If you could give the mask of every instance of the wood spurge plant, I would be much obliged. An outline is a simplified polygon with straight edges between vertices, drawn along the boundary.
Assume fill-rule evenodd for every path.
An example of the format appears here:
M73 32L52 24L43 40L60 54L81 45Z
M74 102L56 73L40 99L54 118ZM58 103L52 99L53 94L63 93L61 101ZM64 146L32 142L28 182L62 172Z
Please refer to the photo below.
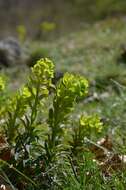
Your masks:
M8 183L12 189L23 189L27 190L38 189L62 189L63 178L68 175L73 181L77 173L81 175L82 171L82 159L84 163L84 154L89 154L90 151L84 141L84 137L92 138L91 134L101 132L103 125L100 119L97 115L89 116L82 115L78 121L70 121L69 117L73 110L78 100L84 99L88 92L88 81L83 76L67 73L58 81L57 85L52 84L52 80L54 76L54 65L52 61L46 58L45 59L41 59L32 67L30 75L27 80L26 84L12 97L10 97L5 105L4 115L2 115L0 125L1 125L0 146L0 171L1 173L0 180L3 179L3 183ZM1 77L0 80L0 94L4 89L4 83ZM65 138L66 131L69 138L66 142ZM76 179L80 184L82 179ZM76 162L80 160L81 166ZM49 102L49 107L47 106L47 102ZM13 178L17 175L16 179Z

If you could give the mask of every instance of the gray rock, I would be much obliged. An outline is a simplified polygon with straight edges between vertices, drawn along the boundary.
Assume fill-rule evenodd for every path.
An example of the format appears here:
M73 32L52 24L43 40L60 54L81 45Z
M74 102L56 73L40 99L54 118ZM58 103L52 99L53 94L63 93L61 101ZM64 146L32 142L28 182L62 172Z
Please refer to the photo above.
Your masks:
M11 37L12 38L8 38L4 40L0 41L0 67L3 66L7 67L15 65L21 61L22 53L22 49L19 43L16 39Z

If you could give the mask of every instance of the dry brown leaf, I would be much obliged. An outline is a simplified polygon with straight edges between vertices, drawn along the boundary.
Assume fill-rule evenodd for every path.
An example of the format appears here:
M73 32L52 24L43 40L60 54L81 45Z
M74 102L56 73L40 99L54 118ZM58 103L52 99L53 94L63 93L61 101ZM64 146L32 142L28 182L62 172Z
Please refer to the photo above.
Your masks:
M112 141L110 137L106 136L106 137L99 140L96 145L94 143L90 148L90 150L95 154L95 158L97 162L101 168L104 175L109 176L114 172L112 171L122 170L126 168L126 155L121 155L114 153L113 153L112 149L113 151L113 146Z
M96 160L103 161L105 160L109 152L112 151L113 146L112 143L111 139L107 136L104 138L100 139L97 143L90 146L90 150L95 154Z
M0 178L0 190L11 190L13 189L9 186L11 185L8 185L2 177L1 175Z
M12 188L8 185L1 184L0 186L0 190L12 190Z
M5 161L7 161L11 159L11 151L7 142L6 141L5 137L1 135L0 136L0 159L1 159Z
M8 148L6 148L1 151L0 152L0 159L1 159L5 161L9 161L10 160L12 155L11 154L11 150Z
M120 156L117 154L113 154L112 156L108 157L108 159L104 162L99 163L100 167L101 167L102 171L105 175L109 176L114 172L119 170L121 171L125 169L126 167L126 163L124 163Z
M112 151L113 146L111 138L107 135L106 137L101 139L101 140L97 142L97 144L105 148L110 151Z

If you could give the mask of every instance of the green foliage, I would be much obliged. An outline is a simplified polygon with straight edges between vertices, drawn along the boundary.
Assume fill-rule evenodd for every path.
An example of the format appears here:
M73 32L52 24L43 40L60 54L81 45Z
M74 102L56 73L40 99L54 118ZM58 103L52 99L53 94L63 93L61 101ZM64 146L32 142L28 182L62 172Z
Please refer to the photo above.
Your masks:
M9 106L8 116L9 118L7 122L6 131L8 139L9 142L13 141L14 138L15 140L15 134L20 126L20 124L17 120L22 118L24 115L26 119L27 117L26 121L23 121L24 126L27 125L32 128L32 126L35 120L36 119L38 106L43 98L48 96L49 92L49 89L51 85L51 80L53 77L53 64L50 60L46 59L40 59L42 60L38 61L36 65L32 68L30 78L29 76L28 81L26 85L16 94L14 98L10 101ZM30 111L30 115L28 119L27 115L26 111L27 111L28 110Z
M67 190L81 190L86 189L84 190L92 189L96 189L100 190L103 185L104 182L101 176L100 170L97 164L93 159L93 155L89 152L85 152L87 151L83 152L82 153L82 158L81 163L78 159L76 167L74 165L71 159L70 163L72 167L71 166L71 170L69 166L68 168L68 164L69 163L65 162L66 165L64 173L64 189Z
M48 157L52 159L55 155L54 150L55 152L55 147L62 143L61 142L61 141L63 137L63 130L64 128L62 126L66 120L69 114L73 111L75 102L76 102L77 98L83 97L87 94L88 84L87 80L84 78L80 76L75 76L71 74L67 73L66 73L62 79L61 78L56 88L53 101L53 106L49 111L49 126L51 130L51 134L49 135L48 140L46 143L46 149L48 153Z
M46 58L45 59L41 59L31 68L31 72L25 85L14 96L9 99L4 118L4 122L0 124L4 131L5 141L7 145L9 157L5 156L1 158L0 166L7 176L12 185L17 188L22 185L22 189L26 190L31 189L35 190L38 189L76 189L91 189L95 186L100 190L101 185L104 181L101 171L97 164L93 159L93 156L85 142L85 136L93 141L93 134L99 134L103 128L103 125L100 119L97 115L83 115L79 116L79 120L69 119L75 106L79 99L83 99L88 93L88 81L82 76L66 73L60 80L56 86L52 85L52 80L54 76L54 65L52 61ZM12 177L17 174L16 181ZM3 83L1 79L1 85L3 90ZM53 89L52 93L49 92L52 87ZM66 132L68 138L66 140Z
M69 139L69 144L71 148L71 151L73 155L80 155L81 150L82 152L86 150L85 149L84 144L85 144L87 139L97 140L94 138L97 137L98 139L98 136L101 132L103 129L103 124L100 120L99 116L95 115L81 115L79 121L80 122L74 122L73 127L71 130L72 132L72 137L73 138Z
M3 91L5 87L5 83L2 77L0 77L0 91Z

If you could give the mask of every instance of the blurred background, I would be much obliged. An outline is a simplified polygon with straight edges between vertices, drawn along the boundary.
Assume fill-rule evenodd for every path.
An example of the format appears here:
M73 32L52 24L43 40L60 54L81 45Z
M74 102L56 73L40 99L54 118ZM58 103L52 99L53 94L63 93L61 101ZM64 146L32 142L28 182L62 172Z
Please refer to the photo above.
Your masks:
M49 33L52 37L63 35L65 33L74 31L82 28L99 20L105 19L109 17L116 17L125 16L126 10L126 0L34 0L36 1L30 0L0 0L0 38L2 39L3 37L10 36L22 35L22 39L27 33L27 38L37 39L42 38L46 39L45 33Z
M113 78L122 83L126 83L124 81L126 57L126 45L125 41L126 37L126 0L34 0L0 0L0 64L1 72L5 72L6 75L12 75L9 77L15 80L12 82L12 86L19 81L23 82L23 77L25 81L25 73L27 76L27 69L35 64L37 60L44 57L48 57L54 61L56 68L56 70L63 73L67 71L83 74L94 84L99 84L101 89L104 86L112 84L107 80ZM20 69L23 65L24 72ZM99 69L103 69L100 74Z

